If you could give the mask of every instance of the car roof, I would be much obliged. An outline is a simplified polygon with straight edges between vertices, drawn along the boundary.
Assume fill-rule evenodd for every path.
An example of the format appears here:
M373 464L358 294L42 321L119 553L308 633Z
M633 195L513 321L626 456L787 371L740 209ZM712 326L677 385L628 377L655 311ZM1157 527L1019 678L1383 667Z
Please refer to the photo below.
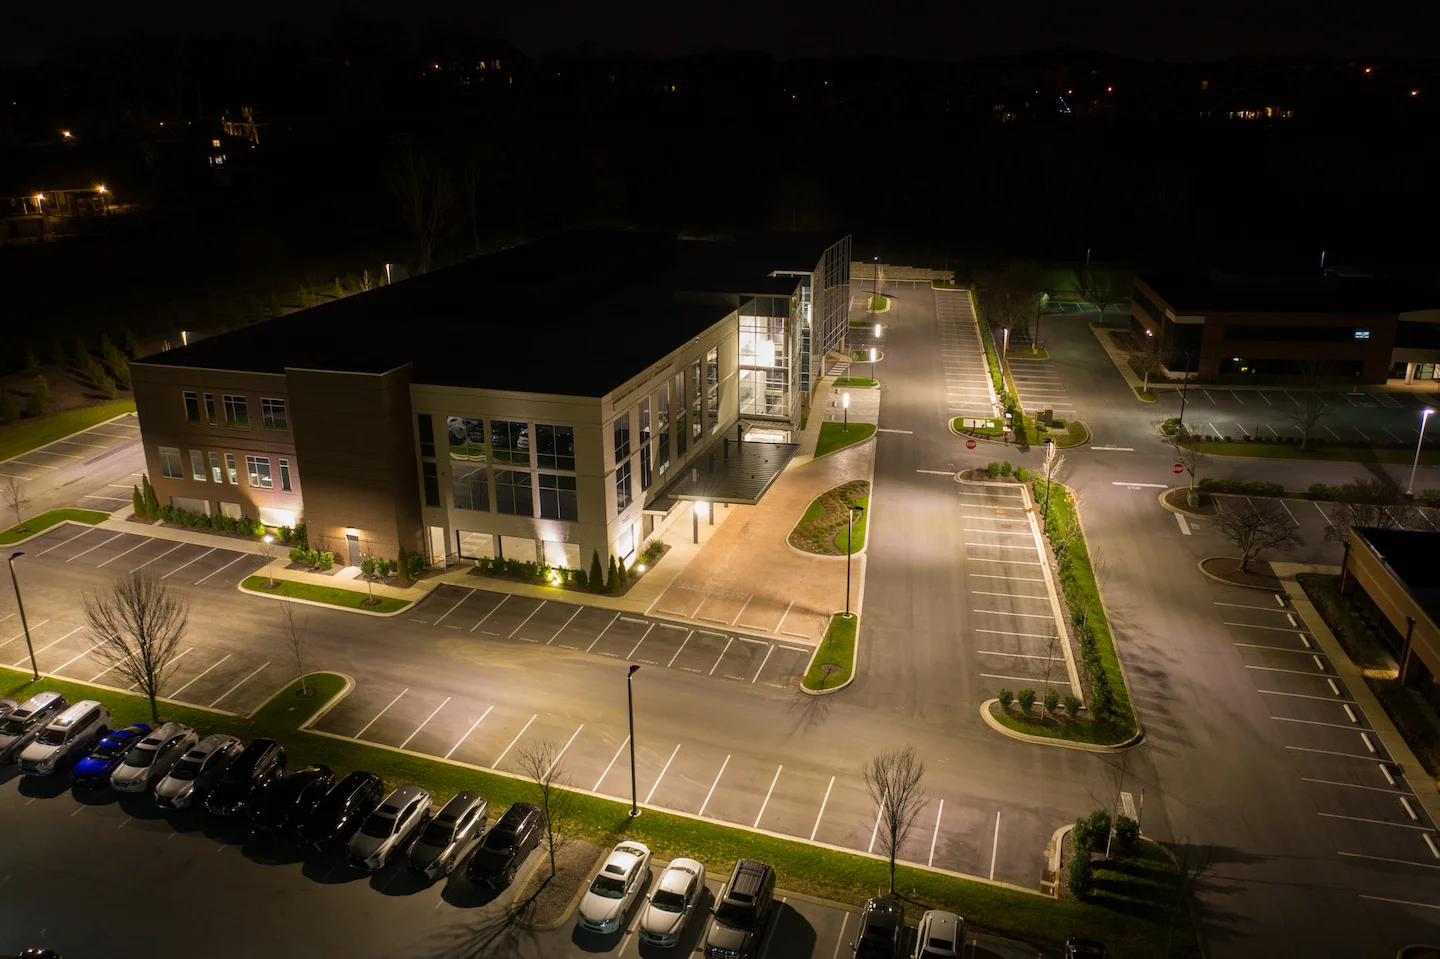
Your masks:
M902 912L898 904L893 900L878 898L873 898L866 902L865 912L869 925L887 929L893 928L898 925Z
M32 712L48 706L58 700L63 699L62 693L54 691L46 691L37 694L20 705L17 709Z
M442 816L447 814L457 817L461 813L469 808L482 798L478 793L467 791L461 791L447 801L441 811Z
M928 910L922 918L922 925L932 932L940 932L949 931L953 933L957 928L960 920L958 914L942 910Z
M73 704L50 722L51 727L63 729L68 727L96 708L103 708L101 703L95 700L84 700Z
M159 746L168 740L178 735L193 731L181 723L172 720L152 729L141 745Z
M767 864L751 860L739 860L736 865L731 881L726 891L726 898L732 898L743 903L753 903L770 870Z
M237 737L222 733L214 733L206 736L198 741L186 754L186 758L204 758L217 751L239 741Z
M529 803L515 803L508 808L496 825L512 826L521 819L539 813L539 808Z
M698 875L697 862L687 859L678 859L671 862L662 875L659 882L658 888L664 891L683 894L694 876Z
M406 804L420 798L428 798L428 792L421 787L411 784L397 786L386 798L381 808L393 805L397 811Z
M616 849L608 855L601 870L603 874L618 876L628 875L641 860L641 856L631 851Z

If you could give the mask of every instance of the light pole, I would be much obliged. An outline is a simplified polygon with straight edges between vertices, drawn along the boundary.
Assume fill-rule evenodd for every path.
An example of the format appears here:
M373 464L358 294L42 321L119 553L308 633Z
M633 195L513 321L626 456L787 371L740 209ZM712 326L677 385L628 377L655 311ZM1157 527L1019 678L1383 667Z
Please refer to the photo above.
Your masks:
M842 407L843 413L842 432L848 432L848 410L850 403L850 395L847 391L842 394Z
M14 561L25 554L21 551L16 551L9 558L9 566L12 577L12 584L17 602L17 606L22 622L22 627L26 641L27 649L32 666L32 679L38 681L39 677L33 647L28 629L28 623L24 611L15 570Z
M1008 328L1002 328L1003 337L1002 348L1002 361L1008 353L1008 340L1009 332Z
M1182 372L1182 401L1179 415L1177 423L1180 430L1183 430L1183 420L1188 390L1188 377L1189 353L1187 349L1184 353L1184 368Z
M630 733L629 740L631 767L632 791L632 805L629 815L633 818L640 814L637 801L634 724L632 676L641 668L638 664L631 664L627 673L627 697L629 717L629 727Z
M874 265L873 269L874 293L874 297L878 299L878 273L879 269L878 264L878 255L873 257Z
M878 321L875 325L875 338L878 340L882 335L882 325Z
M851 563L853 554L852 547L853 523L856 511L863 512L863 507L850 506L847 519L847 548L846 567L845 616L848 620L850 613Z
M276 584L273 574L273 563L276 558L273 554L273 544L275 541L273 534L266 533L263 537L267 558L271 561L266 565L269 572L269 587L274 588Z
M1048 505L1050 500L1051 480L1056 447L1055 447L1052 439L1046 438L1046 454L1045 458L1046 476L1045 501L1042 511L1042 528L1048 535Z
M874 367L877 357L877 350L875 347L871 347L869 351L869 356L871 376L872 381L874 381Z
M1407 488L1407 495L1413 495L1413 489L1416 472L1418 468L1418 460L1423 442L1426 427L1429 417L1436 411L1428 407L1423 410L1422 417L1422 424L1413 465L1412 470Z

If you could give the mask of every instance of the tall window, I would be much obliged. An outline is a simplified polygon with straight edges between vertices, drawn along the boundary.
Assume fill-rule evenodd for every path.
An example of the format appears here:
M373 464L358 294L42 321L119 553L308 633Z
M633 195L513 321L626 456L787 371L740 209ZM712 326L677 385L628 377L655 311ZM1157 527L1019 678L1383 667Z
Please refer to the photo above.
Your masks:
M482 419L451 416L447 418L447 441L452 459L462 460L482 464L487 461L485 424Z
M631 472L631 464L627 461L618 466L615 473L616 504L617 512L622 511L633 502Z
M706 355L706 401L708 432L713 432L718 428L719 418L719 390L718 347L708 351Z
M629 458L631 453L630 442L630 433L629 412L627 411L614 421L613 432L615 460L617 464Z
M683 371L675 376L674 384L675 388L675 423L676 455L683 458L687 452L688 436L687 411L685 389L684 385L685 377Z
M464 463L455 463L451 467L452 495L455 508L469 510L486 511L490 509L487 469L483 466Z
M282 491L292 491L292 486L289 461L283 458L279 460L279 467L281 482Z
M238 473L234 454L227 453L225 456L226 467L228 478L228 482L232 485L238 485Z
M662 385L656 394L656 426L657 438L656 461L658 473L664 474L668 469L670 457L670 425L669 421L670 399L670 385L667 383Z
M221 467L220 454L216 452L209 452L209 458L212 474L212 480L216 483L223 483L223 477Z
M159 447L158 451L161 464L161 476L168 478L183 478L183 467L179 448Z
M249 486L253 488L266 489L272 489L272 479L269 458L247 455L246 458Z
M690 374L691 401L690 422L691 438L697 441L703 436L703 388L701 378L701 363L697 360L692 363Z
M652 461L651 442L650 400L647 396L639 403L639 433L641 486L642 492L650 487L652 471L651 467Z
M571 476L541 473L538 478L540 507L540 517L545 518L572 521L578 520L578 508L575 477Z
M225 394L223 398L225 415L227 426L234 428L248 428L248 413L247 402L245 396Z
M537 424L537 465L542 468L569 470L575 470L574 431L572 427Z
M491 420L491 434L493 455L496 463L512 463L529 465L530 459L529 451L530 445L527 423L522 422ZM526 514L531 513L527 507Z
M508 470L495 470L495 485L496 511L503 514L529 516L533 515L533 505L531 491L531 475L528 471Z
M270 429L287 429L288 425L285 399L269 398L262 398L262 422L264 427Z
M190 391L184 391L183 396L187 422L191 424L198 424L200 421L200 407L197 393Z
M422 467L422 472L425 506L436 507L440 506L440 499L438 479L437 464L433 462L423 462ZM282 472L284 468L284 461L282 461Z
M196 450L189 451L192 479L196 481L205 481L206 475L203 452Z
M417 417L417 430L419 437L421 456L434 458L436 453L432 415L427 413L419 413Z
M217 425L216 410L216 406L213 394L205 392L204 397L205 414L208 425L213 426Z

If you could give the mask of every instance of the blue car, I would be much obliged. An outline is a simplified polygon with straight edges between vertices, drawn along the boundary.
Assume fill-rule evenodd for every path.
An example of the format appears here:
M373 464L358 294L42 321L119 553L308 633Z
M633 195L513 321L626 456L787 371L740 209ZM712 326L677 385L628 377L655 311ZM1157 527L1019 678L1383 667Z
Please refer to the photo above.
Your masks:
M70 778L73 785L79 788L97 789L105 787L108 783L111 772L119 765L131 748L142 740L152 730L149 724L137 723L124 728L112 731L102 738L88 756L75 763L70 772Z

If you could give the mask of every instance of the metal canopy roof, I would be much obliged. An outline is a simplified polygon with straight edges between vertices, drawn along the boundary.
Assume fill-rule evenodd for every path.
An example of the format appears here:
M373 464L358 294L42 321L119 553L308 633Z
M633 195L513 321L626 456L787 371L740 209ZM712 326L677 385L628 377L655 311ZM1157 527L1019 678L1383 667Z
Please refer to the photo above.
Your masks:
M755 505L799 450L799 444L741 441L725 435L701 453L645 506L644 512L666 514L680 501Z

